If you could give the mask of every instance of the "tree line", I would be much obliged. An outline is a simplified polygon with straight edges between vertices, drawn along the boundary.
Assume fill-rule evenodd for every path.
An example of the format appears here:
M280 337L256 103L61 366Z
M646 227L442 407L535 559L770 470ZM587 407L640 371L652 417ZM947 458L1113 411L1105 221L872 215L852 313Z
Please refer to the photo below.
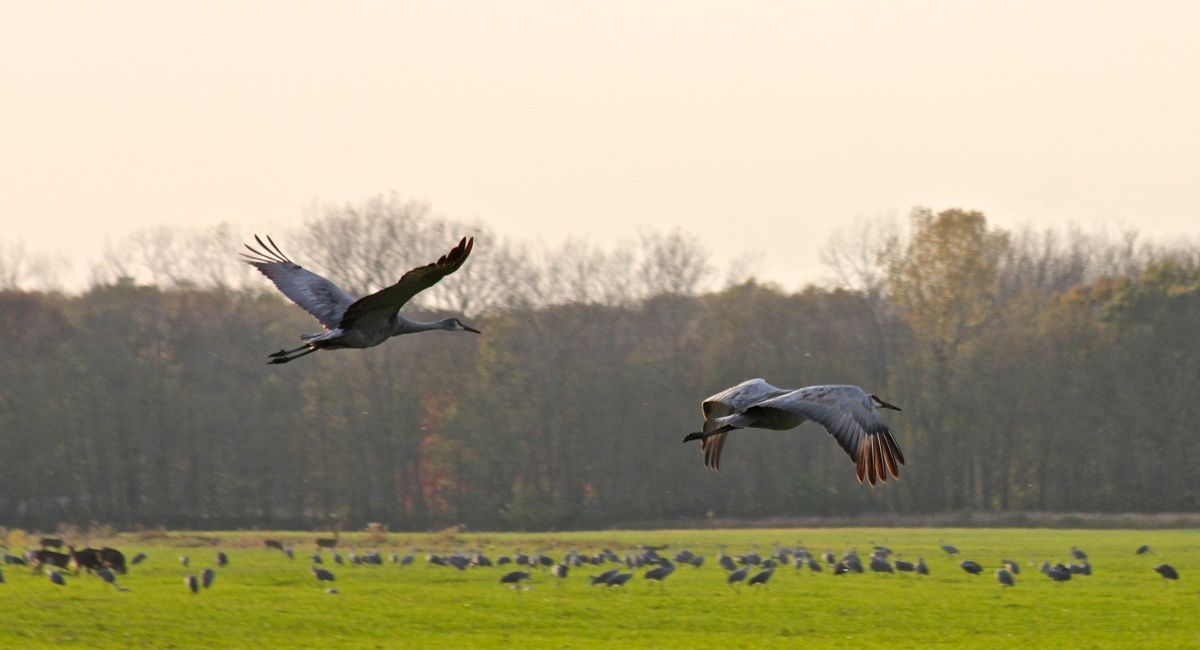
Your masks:
M283 366L265 366L265 356L318 326L232 255L241 244L226 227L200 233L146 231L115 248L79 294L21 288L15 265L0 258L0 336L0 524L51 529L59 522L172 527L354 527L381 521L400 531L463 523L473 528L556 529L705 518L1015 511L1174 512L1200 508L1200 438L1190 429L1200 417L1200 249L1193 245L1154 246L1071 231L1003 230L973 211L915 209L905 225L851 228L829 242L823 256L838 280L792 292L731 273L721 288L702 248L685 233L651 233L610 251L576 241L548 251L529 251L480 227L436 217L424 206L386 197L325 211L276 240L291 257L356 293L388 285L406 268L430 261L467 231L478 237L473 258L413 308L418 316L460 313L485 332L480 338L421 333L368 350L326 352ZM719 474L703 469L699 447L679 444L700 423L699 399L751 376L783 386L857 383L905 410L886 414L908 461L899 480L872 489L855 482L852 463L817 424L789 432L751 431L731 435Z

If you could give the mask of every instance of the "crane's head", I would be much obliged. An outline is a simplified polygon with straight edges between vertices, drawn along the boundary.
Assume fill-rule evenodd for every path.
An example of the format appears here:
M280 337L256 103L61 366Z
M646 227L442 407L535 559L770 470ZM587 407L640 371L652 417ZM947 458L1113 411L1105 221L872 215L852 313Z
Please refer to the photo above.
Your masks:
M868 395L874 406L880 408L884 408L898 411L902 410L898 407L883 401L877 396L873 394Z
M444 320L443 322L447 325L446 329L453 331L464 331L478 334L482 333L478 330L466 325L456 318L451 317Z

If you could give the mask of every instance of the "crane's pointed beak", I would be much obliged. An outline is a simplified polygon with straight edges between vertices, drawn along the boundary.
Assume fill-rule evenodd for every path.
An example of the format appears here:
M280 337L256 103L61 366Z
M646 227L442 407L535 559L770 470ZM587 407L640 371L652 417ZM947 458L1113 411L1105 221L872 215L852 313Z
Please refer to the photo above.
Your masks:
M899 412L903 410L898 407L878 399L880 408L884 408L894 410Z
M684 443L691 441L691 440L704 439L706 436L704 432L692 432L687 435L683 440Z
M471 327L464 324L462 327L464 331L473 332L471 333L481 334L481 331Z

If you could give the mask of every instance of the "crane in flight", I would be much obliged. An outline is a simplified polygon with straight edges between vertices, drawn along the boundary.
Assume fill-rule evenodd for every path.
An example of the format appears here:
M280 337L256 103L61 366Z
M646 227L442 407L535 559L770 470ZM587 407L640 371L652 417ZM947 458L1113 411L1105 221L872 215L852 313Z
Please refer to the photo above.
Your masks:
M399 310L417 294L433 285L462 266L472 250L474 239L465 237L453 248L435 262L409 270L394 284L357 300L331 281L292 262L267 235L266 243L256 235L257 249L247 244L250 254L242 253L245 261L271 280L282 293L317 319L326 328L323 333L302 336L305 345L289 350L280 350L269 355L271 364L281 364L322 349L357 348L373 347L394 336L433 330L480 332L451 317L432 322L415 321L400 315Z
M701 431L688 434L683 441L700 440L706 467L718 470L721 451L728 433L736 429L753 428L777 430L793 429L809 419L823 425L855 463L857 479L862 483L865 478L872 486L878 481L886 481L888 473L899 479L899 466L904 464L904 457L876 407L901 411L857 386L849 385L824 385L807 387L794 390L775 387L759 377L744 382L705 399L702 404L704 423Z

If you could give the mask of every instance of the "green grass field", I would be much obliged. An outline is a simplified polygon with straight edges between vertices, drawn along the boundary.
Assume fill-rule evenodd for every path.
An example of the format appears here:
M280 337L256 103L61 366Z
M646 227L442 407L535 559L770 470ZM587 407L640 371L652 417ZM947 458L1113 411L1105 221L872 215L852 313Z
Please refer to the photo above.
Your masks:
M127 553L145 552L149 559L118 580L132 591L118 592L94 577L80 575L61 587L23 567L3 566L5 583L0 585L0 648L80 647L233 648L307 647L312 648L629 647L678 648L911 647L1200 648L1200 538L1195 530L875 529L822 529L619 531L541 534L342 535L340 551L417 552L414 565L350 566L324 565L336 574L338 595L327 594L309 572L313 534L285 533L205 533L218 542L183 533L158 538L121 536L108 542ZM518 549L561 557L569 549L593 552L608 546L621 555L637 544L668 545L670 555L685 547L708 557L703 567L681 566L662 586L641 577L642 570L623 588L591 587L586 577L602 570L585 564L560 583L540 569L528 590L512 590L497 582L512 566L459 570L426 564L424 553L479 549L494 558ZM815 574L780 566L766 588L729 588L715 558L723 544L731 555L803 544L816 554L856 547L865 558L873 543L884 544L911 561L923 555L932 574ZM1040 574L1032 561L1068 561L1072 544L1087 550L1095 573L1058 584ZM214 588L191 595L181 579L214 564L218 549L229 553L230 565L218 570ZM1014 589L1001 588L992 575L1001 557L1020 561L1023 570ZM263 537L277 537L296 547L295 561L260 546ZM1176 566L1182 579L1168 584L1151 569L1163 561ZM986 567L983 576L968 576L957 566L960 559L974 559ZM942 538L963 550L958 559L949 559L937 547ZM1137 557L1134 548L1149 543L1155 553ZM187 570L177 560L184 553L193 559Z

